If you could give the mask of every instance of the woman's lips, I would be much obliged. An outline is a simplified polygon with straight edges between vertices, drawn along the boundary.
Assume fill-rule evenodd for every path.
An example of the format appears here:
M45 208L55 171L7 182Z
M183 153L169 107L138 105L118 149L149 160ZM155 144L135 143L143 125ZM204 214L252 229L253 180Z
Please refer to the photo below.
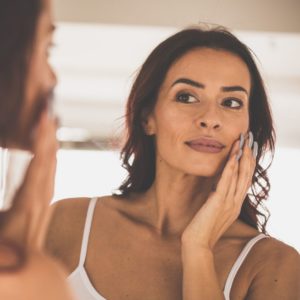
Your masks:
M202 138L200 139L194 140L186 142L186 146L187 145L194 150L199 152L212 153L218 153L222 151L225 146L226 145L224 145L216 140L204 138Z

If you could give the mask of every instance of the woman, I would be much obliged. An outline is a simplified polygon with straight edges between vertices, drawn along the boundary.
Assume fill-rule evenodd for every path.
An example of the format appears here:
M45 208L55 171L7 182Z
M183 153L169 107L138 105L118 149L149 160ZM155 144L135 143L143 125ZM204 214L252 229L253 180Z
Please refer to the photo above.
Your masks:
M72 300L71 292L65 280L65 272L57 262L43 253L43 244L49 213L48 206L53 194L57 144L56 137L56 119L50 113L51 100L50 95L56 83L56 78L51 67L48 62L48 55L54 28L50 0L0 0L0 143L1 147L21 149L31 151L34 156L29 166L23 183L14 198L13 204L10 210L0 213L0 299L28 299L32 300L49 299Z
M295 249L267 235L266 230L267 217L259 209L261 202L267 198L270 185L265 168L260 165L260 160L265 152L274 150L274 132L270 110L262 79L248 48L229 32L223 29L204 30L196 28L181 31L158 45L144 63L134 83L127 103L126 120L128 135L122 152L123 166L128 170L128 177L120 187L118 194L94 199L80 198L58 202L55 207L47 244L50 251L64 263L71 274L69 279L79 299L173 299L260 299L300 299L299 284L300 278L299 255Z

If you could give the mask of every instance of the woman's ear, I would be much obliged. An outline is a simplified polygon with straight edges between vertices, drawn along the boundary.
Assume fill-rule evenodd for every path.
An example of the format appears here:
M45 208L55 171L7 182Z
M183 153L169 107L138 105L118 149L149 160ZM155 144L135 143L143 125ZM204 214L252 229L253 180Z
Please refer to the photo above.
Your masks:
M142 124L145 134L150 136L155 134L156 132L155 127L156 129L155 122L154 118L152 114L149 114L143 118Z

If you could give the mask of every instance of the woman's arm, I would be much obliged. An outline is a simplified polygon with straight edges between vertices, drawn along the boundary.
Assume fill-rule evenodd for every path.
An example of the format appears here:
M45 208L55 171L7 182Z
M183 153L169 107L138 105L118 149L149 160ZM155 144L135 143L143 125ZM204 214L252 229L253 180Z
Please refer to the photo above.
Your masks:
M0 213L0 236L6 245L15 245L26 252L35 251L40 251L43 245L46 229L51 213L49 207L49 203L53 195L55 173L56 167L56 153L58 145L56 138L56 121L49 117L46 111L42 115L38 127L37 127L32 151L34 156L28 167L24 181L15 195L11 209Z
M196 253L192 253L189 249L185 249L182 246L183 277L183 299L194 300L204 299L209 300L219 300L224 299L224 295L220 286L218 280L214 263L214 257L212 252L206 249L200 250Z
M183 300L190 300L199 299L212 300L225 299L218 282L214 261L213 251L216 244L220 238L238 217L240 213L241 207L251 183L256 162L255 159L255 149L252 153L252 141L251 133L244 143L242 137L239 143L237 140L233 146L228 160L217 185L216 190L211 192L208 198L184 231L181 238L182 246L183 280ZM243 154L241 158L241 150L243 150Z
M1 212L0 218L1 222L0 231L0 255L2 259L0 262L0 299L13 300L17 299L44 300L56 299L57 300L69 300L74 299L71 291L65 279L66 275L62 268L52 259L43 253L43 245L46 231L51 212L49 208L49 203L53 195L53 191L56 165L56 151L58 146L56 138L56 121L49 117L46 110L42 116L35 135L33 149L34 156L29 166L24 180L14 199L12 208L6 212ZM8 258L10 262L8 265Z

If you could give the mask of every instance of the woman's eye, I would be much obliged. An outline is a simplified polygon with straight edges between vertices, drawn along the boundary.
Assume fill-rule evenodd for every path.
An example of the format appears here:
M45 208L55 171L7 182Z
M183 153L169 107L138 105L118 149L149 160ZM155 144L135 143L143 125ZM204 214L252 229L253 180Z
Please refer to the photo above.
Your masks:
M243 102L239 99L233 98L228 98L223 101L223 105L227 107L233 108L234 109L238 109L242 107L243 106Z
M188 93L180 93L176 95L176 100L177 102L188 103L193 103L198 102L198 99L194 96Z

